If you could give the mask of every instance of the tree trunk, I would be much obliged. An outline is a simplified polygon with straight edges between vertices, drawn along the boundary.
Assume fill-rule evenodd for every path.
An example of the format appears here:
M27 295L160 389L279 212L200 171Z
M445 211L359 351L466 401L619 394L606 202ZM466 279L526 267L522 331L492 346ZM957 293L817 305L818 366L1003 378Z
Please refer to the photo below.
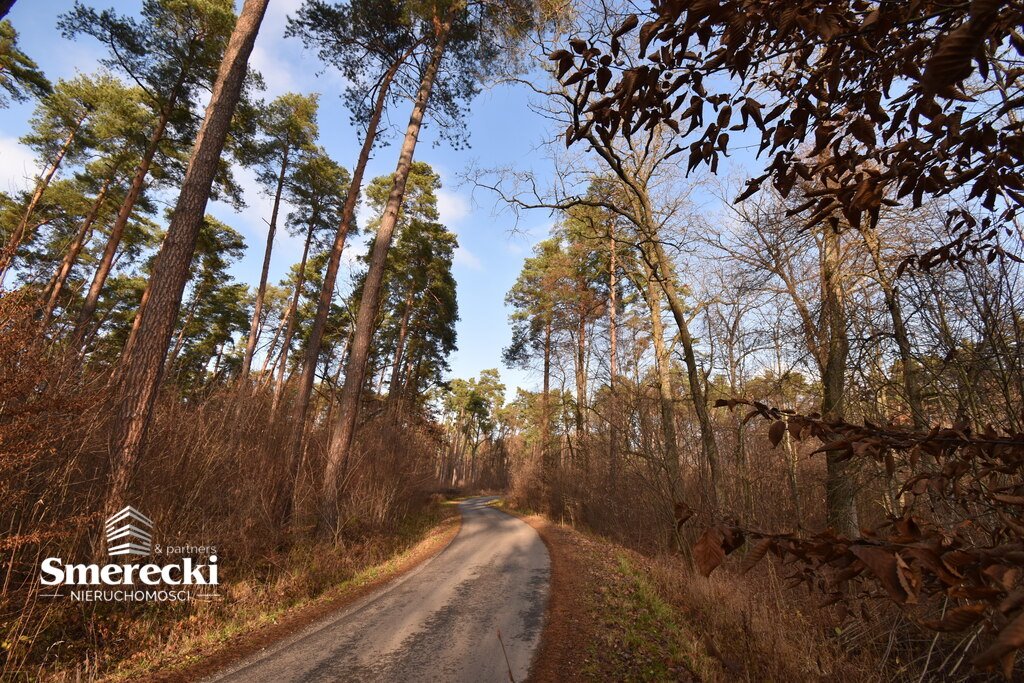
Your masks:
M645 276L634 275L634 285L643 295L649 311L651 326L652 341L655 351L655 368L658 379L659 404L665 453L664 461L672 504L680 501L682 489L674 403L674 393L671 376L671 354L665 342L662 314L662 294L651 270L648 268Z
M138 338L122 374L121 396L116 409L111 445L111 479L106 502L106 511L117 510L128 498L161 378L169 343L185 286L189 276L190 266L220 157L241 92L249 58L269 0L246 0L231 36L220 67L203 123L197 138L165 240L155 261L150 280L150 300L143 313Z
M87 243L94 223L99 214L114 177L110 176L105 181L95 199L59 266L49 290L48 300L44 313L44 327L49 325L61 293L83 247Z
M273 395L271 410L272 415L276 415L283 394L287 365L287 361L294 332L297 314L297 307L305 281L305 270L315 224L315 219L311 219L298 269L293 296L286 314L286 322L282 347L282 354L278 370L278 374Z
M156 125L149 139L148 146L132 180L131 184L109 234L102 256L95 272L91 286L80 311L73 338L73 345L81 347L89 324L92 320L104 285L113 267L114 258L135 205L142 192L152 162L162 141L171 112L179 94L180 82L179 87L172 93L171 98L161 112Z
M822 313L828 337L828 347L822 369L822 415L825 420L835 420L844 418L844 399L846 363L849 351L849 344L846 332L844 297L842 290L840 239L836 231L826 226L822 236ZM858 533L853 484L848 462L838 460L843 451L827 452L826 497L827 524L837 532L854 538Z
M586 372L586 316L581 314L577 327L577 340L575 358L575 376L576 404L574 414L577 445L583 453L583 446L582 441L586 430L585 419L587 381Z
M609 227L610 254L609 275L609 418L608 422L609 430L609 443L608 447L609 467L609 488L615 488L618 474L617 452L618 422L619 417L618 412L616 392L617 357L617 248L615 232L615 221L611 220Z
M262 367L260 371L260 377L259 386L264 386L269 367L272 375L272 363L278 342L283 332L284 327L286 323L286 317L282 316L276 328L275 333L267 350Z
M674 270L664 251L660 242L655 242L653 259L648 255L644 256L653 270L653 276L659 283L665 295L678 328L687 373L688 385L701 433L702 452L711 477L711 485L707 492L711 509L716 509L718 504L720 480L718 460L718 452L711 419L708 410L705 390L695 356L692 337L689 330L684 308L674 284Z
M550 313L547 313L548 318L545 323L544 334L543 367L542 393L541 400L541 435L540 444L543 481L549 498L550 511L554 512L554 504L553 485L556 466L551 441L551 409L550 392L552 324Z
M195 290L188 306L188 312L183 321L182 326L174 345L165 363L167 369L172 370L183 347L188 326L194 318L195 312L197 310L199 301L203 295L203 291Z
M399 69L417 47L417 43L391 65L381 81L366 133L352 177L324 276L316 313L310 332L295 401L289 458L290 485L295 486L304 451L303 447L305 428L315 377L315 371L329 314L338 272L349 228L353 221L365 171L376 137L392 83ZM292 513L292 508L288 507L282 511L282 519L287 523ZM296 500L294 495L286 498Z
M74 141L77 134L88 115L88 111L77 119L51 163L42 177L37 180L36 187L23 215L12 235L5 249L0 255L0 287L1 287L12 264L17 251L25 236L27 226L41 199Z
M437 29L436 42L422 78L396 168L393 184L374 243L357 317L345 380L341 393L336 427L328 452L328 459L320 497L320 505L325 529L333 530L336 519L336 506L334 500L340 478L346 466L354 433L374 323L376 318L387 253L390 248L423 119L451 26L451 19L446 19Z
M289 160L289 148L286 144L274 197L273 205L269 224L261 275L255 300L252 321L240 373L240 381L245 382L248 378L250 372L252 360L258 338L258 328L262 313L267 284L269 270L279 211Z
M401 363L403 356L409 321L412 309L412 303L413 293L411 288L405 299L403 313L396 345L393 368L389 386L389 395L388 397L390 401L397 401L399 393L398 388L399 386Z
M929 426L927 416L925 412L919 376L919 366L912 353L912 348L906 327L902 309L897 292L891 279L885 271L881 255L881 248L878 237L874 230L868 226L861 226L860 231L875 268L877 277L893 326L893 332L900 355L905 396L914 426L919 430L926 430Z
M327 399L327 408L324 423L330 425L332 421L333 410L335 403L335 396L345 362L346 355L348 347L351 342L351 333L345 339L338 355L338 365L333 378L331 389Z

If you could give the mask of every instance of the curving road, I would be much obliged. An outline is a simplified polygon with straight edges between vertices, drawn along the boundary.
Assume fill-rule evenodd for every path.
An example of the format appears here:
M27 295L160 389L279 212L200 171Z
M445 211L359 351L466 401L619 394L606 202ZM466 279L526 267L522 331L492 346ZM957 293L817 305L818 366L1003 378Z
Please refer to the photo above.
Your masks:
M458 535L444 551L410 573L334 615L306 629L209 680L223 682L424 681L508 682L510 670L514 681L524 681L541 635L548 596L550 570L548 553L536 531L522 521L489 506L492 497L471 499L459 504L464 519Z

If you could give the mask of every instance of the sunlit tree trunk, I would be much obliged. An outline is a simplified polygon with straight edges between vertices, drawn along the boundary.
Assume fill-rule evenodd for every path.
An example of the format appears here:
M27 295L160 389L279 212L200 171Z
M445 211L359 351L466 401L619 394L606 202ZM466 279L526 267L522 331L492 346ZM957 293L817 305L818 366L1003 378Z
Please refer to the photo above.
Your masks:
M920 382L919 366L913 355L911 344L898 294L882 260L881 247L877 234L872 227L862 225L860 231L875 269L878 283L882 291L884 299L893 327L893 334L900 356L905 397L914 426L918 429L927 429L929 425L925 411Z
M719 470L719 459L713 424L708 411L706 393L694 350L693 340L682 301L678 294L674 281L674 268L666 255L660 242L655 242L650 255L646 257L652 269L652 275L658 282L668 302L670 310L678 328L680 345L683 351L684 364L686 368L689 390L700 429L703 456L712 481L706 492L712 509L717 509L721 482Z
M844 297L842 289L840 238L837 231L827 226L822 235L822 314L829 340L822 370L822 415L825 420L837 420L844 418L845 380L849 343L847 336ZM827 524L839 533L854 537L858 532L853 483L848 462L838 460L844 451L827 452L826 499Z
M146 150L134 175L121 207L110 230L104 250L96 269L91 285L80 310L72 342L80 348L85 338L88 326L92 321L105 283L113 267L115 256L136 203L141 194L153 160L165 135L166 128L186 77L186 71L183 69L180 77L168 100L162 108L148 142Z
M394 362L389 387L389 400L393 401L397 401L399 393L401 369L405 344L412 307L413 293L410 289L403 303L403 312L399 332L396 343L396 348L394 358Z
M298 472L302 465L305 429L315 378L315 371L329 314L341 258L349 230L352 225L365 171L378 131L393 81L400 68L411 55L417 44L390 65L380 82L372 113L368 123L365 137L352 176L348 192L325 271L316 313L311 328L295 398L293 417L291 421L291 444L289 450L289 469L292 487L296 485ZM285 523L292 517L293 507L288 507L281 512ZM297 492L289 500L296 501Z
M586 429L585 413L587 400L586 353L587 330L586 325L586 315L581 313L578 323L576 333L575 374L576 403L574 412L577 446L583 453L584 449L583 441Z
M192 258L221 154L242 89L249 58L269 0L246 0L231 36L220 67L203 123L196 140L177 203L150 278L151 295L142 317L138 338L130 354L124 359L119 401L115 412L111 442L111 479L106 502L106 511L116 510L127 500L164 368L164 363L184 289L188 279Z
M551 424L551 399L550 395L552 344L553 324L551 318L551 312L547 311L544 331L541 409L541 423L540 450L543 479L548 490L549 503L554 504L553 488L557 461L552 443Z
M616 393L617 358L617 307L618 303L617 294L617 248L615 230L615 221L611 220L609 226L610 257L609 262L609 418L608 422L609 434L608 456L609 460L609 485L611 489L615 487L618 475L617 450L618 428L618 405Z
M165 364L169 371L173 369L177 359L184 345L188 327L193 319L199 303L204 293L202 288L194 289L187 308L187 312L176 340L174 346L169 354Z
M107 195L113 176L109 176L104 182L94 201L61 262L49 288L48 299L44 313L44 327L49 325L63 289L74 266L91 233L93 225L100 212Z
M259 324L262 314L273 247L282 195L285 183L289 159L289 148L287 144L282 159L269 224L261 275L255 299L251 326L240 372L240 378L242 382L246 381L250 372L253 356L258 338Z
M298 269L293 296L286 314L286 322L282 347L282 354L278 370L272 402L272 414L276 414L283 394L287 367L287 363L296 324L298 304L305 281L305 274L308 255L312 240L315 223L315 219L311 219Z
M676 428L676 416L674 404L674 391L671 375L671 353L665 341L665 333L662 318L662 292L649 269L644 279L637 278L636 286L643 294L649 311L652 341L655 353L655 370L658 377L658 391L662 433L664 444L664 460L670 497L673 504L681 501L681 484L680 461Z
M435 46L423 74L399 157L390 194L381 219L373 246L357 317L345 378L340 397L335 430L331 440L320 498L320 510L325 530L334 530L337 511L335 499L338 483L347 465L358 413L359 404L379 301L387 254L391 245L422 122L451 27L450 18L439 23Z

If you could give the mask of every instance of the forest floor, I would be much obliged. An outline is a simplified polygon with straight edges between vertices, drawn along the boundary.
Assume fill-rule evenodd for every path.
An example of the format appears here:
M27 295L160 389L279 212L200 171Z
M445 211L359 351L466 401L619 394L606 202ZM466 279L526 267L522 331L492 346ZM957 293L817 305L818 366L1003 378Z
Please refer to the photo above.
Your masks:
M552 569L551 597L544 636L529 680L536 682L619 680L623 681L864 680L871 677L862 658L844 653L827 635L828 627L812 610L794 609L776 594L726 574L706 579L685 566L680 556L648 557L599 536L551 521L542 515L520 513L521 518L538 530L550 553Z

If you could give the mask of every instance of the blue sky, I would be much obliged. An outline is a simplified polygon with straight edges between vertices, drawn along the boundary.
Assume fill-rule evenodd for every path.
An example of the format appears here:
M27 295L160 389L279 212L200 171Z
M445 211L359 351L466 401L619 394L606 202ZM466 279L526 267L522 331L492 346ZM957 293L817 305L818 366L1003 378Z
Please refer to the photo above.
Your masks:
M460 247L455 264L461 320L458 326L458 351L451 357L452 376L469 377L488 367L500 367L501 348L511 339L503 299L534 243L545 237L553 219L540 211L521 217L518 225L511 214L494 214L494 198L478 191L474 199L469 187L458 187L458 174L471 164L486 167L510 167L534 171L542 187L553 171L549 159L537 149L548 135L546 121L529 109L526 89L501 86L485 91L475 99L467 119L471 149L456 152L444 144L436 145L437 138L428 127L417 148L416 159L430 163L441 175L444 186L439 196L442 222L459 235ZM267 81L267 98L286 92L321 93L320 140L334 159L349 168L357 156L359 143L340 100L343 80L332 72L321 73L323 66L297 39L283 39L285 16L299 7L302 0L272 0L251 60ZM59 14L71 8L72 0L18 0L8 17L20 35L20 44L52 80L95 71L103 51L93 39L64 40L54 28ZM253 285L258 281L271 200L262 194L249 171L238 168L237 177L245 189L247 208L237 213L224 204L211 204L208 212L242 232L250 248L235 269L236 278ZM0 189L8 191L25 187L35 171L30 153L17 142L26 131L33 104L29 103L0 111ZM299 257L302 245L279 230L271 270L271 282L276 282ZM367 177L393 172L397 145L377 149L368 169ZM516 386L530 387L536 382L526 373L500 368L511 397ZM137 13L141 0L85 0L98 8L113 7L123 13ZM390 113L395 128L404 128L408 107ZM357 252L351 249L346 269Z

